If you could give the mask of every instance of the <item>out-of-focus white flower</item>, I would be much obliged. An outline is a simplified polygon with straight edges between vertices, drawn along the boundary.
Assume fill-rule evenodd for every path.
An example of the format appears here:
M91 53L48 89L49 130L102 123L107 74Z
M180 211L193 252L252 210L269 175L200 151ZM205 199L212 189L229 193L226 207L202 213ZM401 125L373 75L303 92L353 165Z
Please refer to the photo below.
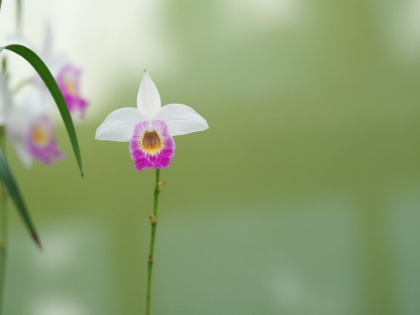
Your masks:
M58 148L55 136L53 123L48 113L46 108L42 103L40 97L35 97L27 98L19 104L14 105L4 76L0 73L0 95L2 103L0 114L0 125L4 127L7 138L21 160L25 167L29 168L32 164L33 159L38 160L46 164L51 164L54 160L63 158L63 155Z
M57 83L62 93L73 119L77 122L84 118L88 103L86 99L81 96L80 85L82 70L73 64L62 54L58 54L54 52L54 41L51 26L47 23L45 27L45 33L43 45L39 51L27 38L20 36L15 36L9 41L23 45L35 51L47 66ZM41 93L41 97L45 106L49 109L52 109L54 102L47 88L37 73L32 79L32 81Z
M55 54L54 49L53 38L51 26L47 23L46 28L44 41L40 55L41 59L45 62L55 79L63 95L72 117L77 121L84 118L88 103L81 95L80 88L80 83L82 72L82 70L67 60L65 56L61 54ZM36 84L42 88L49 95L44 84L40 78L36 75Z

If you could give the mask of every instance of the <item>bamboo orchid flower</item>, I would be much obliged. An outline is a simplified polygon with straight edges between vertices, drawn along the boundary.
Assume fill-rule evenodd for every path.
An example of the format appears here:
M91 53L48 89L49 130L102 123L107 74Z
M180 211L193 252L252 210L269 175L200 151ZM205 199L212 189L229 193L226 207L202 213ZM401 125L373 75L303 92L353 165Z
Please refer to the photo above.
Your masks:
M170 104L162 107L159 93L154 83L147 72L145 71L142 78L139 89L137 99L137 108L124 108L118 109L110 113L105 120L98 128L96 132L96 139L123 142L129 142L129 151L135 167L138 171L148 168L152 168L156 169L169 167L175 152L175 143L173 139L174 136L186 134L205 130L209 128L206 120L190 107L180 104Z
M46 164L51 164L54 160L63 158L63 155L58 148L54 132L54 127L51 118L47 113L45 106L42 106L40 98L37 102L32 98L26 99L18 105L12 104L12 99L4 77L0 74L0 90L2 105L2 110L0 113L0 125L4 127L7 139L14 149L21 160L25 167L29 168L32 164L32 160L38 160Z
M65 56L53 53L53 39L51 27L47 23L44 42L41 50L40 55L48 67L55 79L63 95L70 112L74 120L78 121L84 118L88 103L81 95L80 88L80 82L82 70L66 60ZM44 96L52 101L49 93L39 76L34 79L35 84L44 92Z

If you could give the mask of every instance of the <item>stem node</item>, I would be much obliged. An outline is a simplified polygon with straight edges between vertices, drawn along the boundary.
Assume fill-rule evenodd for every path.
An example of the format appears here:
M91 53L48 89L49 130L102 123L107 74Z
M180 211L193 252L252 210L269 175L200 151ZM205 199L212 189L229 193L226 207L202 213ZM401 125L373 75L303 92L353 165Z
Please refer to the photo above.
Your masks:
M161 190L162 190L166 183L164 182L159 182L157 186L157 192L161 192Z
M150 214L149 217L151 225L156 225L157 223L157 216L153 214Z

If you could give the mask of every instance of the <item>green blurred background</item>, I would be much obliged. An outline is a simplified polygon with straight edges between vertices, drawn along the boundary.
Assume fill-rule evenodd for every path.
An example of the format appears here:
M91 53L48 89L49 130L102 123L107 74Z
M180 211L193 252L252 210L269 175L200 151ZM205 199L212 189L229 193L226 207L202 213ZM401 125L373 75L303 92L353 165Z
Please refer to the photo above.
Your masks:
M67 160L52 167L37 164L27 172L12 153L8 155L42 239L44 252L36 250L14 208L10 212L10 248L7 275L5 314L61 315L110 314L144 314L146 265L154 176L153 170L138 172L132 166L126 143L94 141L95 130L111 110L134 105L143 68L147 69L158 87L163 103L184 103L195 109L209 121L209 131L175 138L177 151L170 168L160 174L167 184L161 195L152 299L152 314L301 315L420 314L420 232L420 166L420 0L378 1L291 0L137 1L24 1L24 31L34 42L41 43L45 19L52 21L57 47L84 69L83 92L91 102L87 120L77 126L86 176L81 180L63 125L57 118L57 130L61 148L67 153ZM14 31L14 1L5 1L0 21L1 36ZM29 67L16 61L16 72L24 73Z

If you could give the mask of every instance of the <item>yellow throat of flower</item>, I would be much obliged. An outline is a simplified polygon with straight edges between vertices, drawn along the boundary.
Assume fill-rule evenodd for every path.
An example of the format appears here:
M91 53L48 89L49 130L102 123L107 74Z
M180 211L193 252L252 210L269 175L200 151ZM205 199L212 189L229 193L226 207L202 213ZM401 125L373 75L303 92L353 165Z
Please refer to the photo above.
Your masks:
M161 138L156 131L146 131L143 136L141 140L140 138L139 144L139 148L143 151L149 154L153 155L159 152L163 147L163 142Z
M68 77L64 79L64 84L66 88L66 89L70 95L75 96L77 93L76 86L75 82L73 78Z
M36 124L32 129L32 138L33 142L39 146L44 146L48 144L49 140L49 136L47 127L42 124Z

